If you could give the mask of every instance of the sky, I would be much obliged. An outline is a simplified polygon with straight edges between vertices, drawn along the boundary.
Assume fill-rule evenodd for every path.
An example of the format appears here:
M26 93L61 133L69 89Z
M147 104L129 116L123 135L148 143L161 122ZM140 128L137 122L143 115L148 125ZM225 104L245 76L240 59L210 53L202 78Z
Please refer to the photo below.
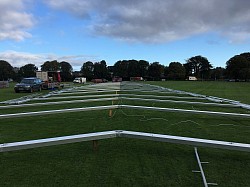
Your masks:
M199 55L207 58L214 67L225 67L228 60L235 55L245 52L250 52L250 1L245 0L141 0L47 0L0 0L0 60L6 60L14 67L20 67L29 63L34 64L39 68L47 60L68 61L77 72L85 61L99 62L104 59L108 65L112 65L119 60L146 60L151 63L158 62L166 66L171 62L185 63L188 58Z

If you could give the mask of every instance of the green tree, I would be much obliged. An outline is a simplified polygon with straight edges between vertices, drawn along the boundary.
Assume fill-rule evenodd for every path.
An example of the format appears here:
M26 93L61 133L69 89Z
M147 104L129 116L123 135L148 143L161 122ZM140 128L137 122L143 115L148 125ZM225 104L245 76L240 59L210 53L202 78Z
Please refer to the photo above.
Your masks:
M164 66L162 65L158 62L154 62L150 64L148 68L148 75L150 79L155 80L160 80L164 73Z
M64 81L72 81L72 77L73 79L72 74L73 69L72 66L71 67L70 63L63 61L58 65L60 65L60 69L61 73L60 74L63 82Z
M148 72L149 64L149 62L144 60L139 60L138 65L138 71L140 72L140 76L142 77L146 77Z
M209 61L208 62L207 58L203 57L203 60L201 62L200 69L199 73L200 72L199 78L200 77L203 79L208 79L210 75L211 70L213 67Z
M35 77L36 75L36 71L39 69L33 64L27 64L23 66L22 66L18 72L19 76L22 77Z
M114 76L114 66L107 66L108 76L108 80L112 80L112 79Z
M127 60L117 61L114 66L114 76L118 76L121 77L126 80L129 80L130 77L143 77L147 76L147 72L148 70L149 64L147 61L143 60L139 60L139 61L133 59L131 60Z
M209 78L209 74L212 67L211 63L208 60L208 59L199 55L200 56L196 56L189 58L190 59L186 60L186 64L184 64L184 66L186 69L187 76L191 75L193 76L197 76L195 77L204 79L203 78L207 79Z
M114 76L118 76L123 78L123 80L129 80L128 69L129 62L127 60L123 60L121 61L117 61L114 65Z
M138 60L140 61L134 60L129 60L128 63L128 76L131 77L145 77L147 75L147 71L149 66L149 62L148 62L144 60Z
M133 59L134 60L128 60L128 77L138 77L142 76L140 74L139 66L139 62L138 61Z
M212 78L210 79L217 81L215 80L220 80L225 78L225 70L226 72L225 68L220 67L216 67L216 68L211 70L210 78Z
M108 72L107 65L105 60L102 60L102 61L94 63L94 73L93 71L94 75L94 78L103 78L107 79L108 77Z
M193 67L192 63L186 63L184 64L183 65L185 69L186 73L186 76L185 74L186 78L188 76L194 76Z
M246 81L250 79L250 53L243 53L239 55L236 55L228 60L226 63L226 67L228 78L237 79L241 79Z
M57 62L57 60L52 60L54 61L47 61L42 65L41 66L41 70L44 71L59 71L60 69L60 64L61 63Z
M184 80L185 78L185 69L183 65L179 62L171 62L169 65L169 67L166 67L165 70L164 74L167 79L172 80Z
M245 57L249 62L250 60L250 52L244 52L246 53L242 53L239 55Z
M7 80L9 78L13 78L14 74L13 68L7 61L1 60L0 61L0 80Z
M83 76L87 78L87 80L91 81L93 79L94 75L94 66L93 62L89 61L88 61L84 63L83 64L81 68L81 72L83 75Z

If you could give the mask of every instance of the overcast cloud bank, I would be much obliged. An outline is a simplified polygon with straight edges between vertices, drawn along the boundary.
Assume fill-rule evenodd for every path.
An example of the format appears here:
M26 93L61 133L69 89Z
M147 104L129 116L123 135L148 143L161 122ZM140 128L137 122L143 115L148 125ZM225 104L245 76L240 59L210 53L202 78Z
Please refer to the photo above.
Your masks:
M250 1L246 0L185 0L181 1L173 0L96 0L62 0L58 1L52 0L43 0L38 3L44 2L45 10L52 11L45 16L52 16L57 13L67 14L76 19L80 20L79 25L75 25L76 28L88 30L91 35L105 37L112 39L120 40L124 42L132 42L141 43L146 46L150 43L165 43L201 35L211 34L215 35L218 40L221 38L225 39L230 43L248 43L250 39ZM39 1L31 0L0 0L0 21L1 25L0 34L0 40L22 41L28 38L32 37L32 30L36 36L34 29L39 24L40 17L34 13L38 10L31 11ZM97 56L81 55L68 55L62 56L54 55L55 51L50 52L53 54L36 54L22 52L21 47L19 52L6 49L0 53L0 58L8 61L14 66L19 67L31 62L39 67L41 64L47 60L69 61L73 66L81 66L83 62L88 60L95 61L99 60ZM218 41L211 40L216 45ZM71 33L72 35L77 33Z
M143 0L91 0L93 1L84 0L80 1L76 0L61 0L60 2L56 2L53 0L49 0L45 2L52 8L67 12L81 19L90 19L90 26L91 32L98 36L106 36L127 41L146 42L161 42L167 42L181 39L200 34L212 32L227 38L231 42L243 42L250 39L250 1L242 0L187 0L182 1L170 0Z

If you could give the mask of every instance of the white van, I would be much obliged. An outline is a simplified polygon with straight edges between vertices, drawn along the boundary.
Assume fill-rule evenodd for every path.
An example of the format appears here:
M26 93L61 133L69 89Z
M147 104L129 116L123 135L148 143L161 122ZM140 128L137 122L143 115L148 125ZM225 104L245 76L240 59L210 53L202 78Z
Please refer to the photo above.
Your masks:
M84 84L86 83L86 78L84 77L76 77L73 81L73 83L77 83Z

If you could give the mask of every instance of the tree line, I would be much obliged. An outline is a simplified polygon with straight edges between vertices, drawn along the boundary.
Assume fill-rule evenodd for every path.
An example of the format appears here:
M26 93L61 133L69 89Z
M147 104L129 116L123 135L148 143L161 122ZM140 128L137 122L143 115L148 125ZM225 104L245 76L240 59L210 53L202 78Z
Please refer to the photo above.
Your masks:
M156 62L150 63L145 60L119 60L112 66L108 66L105 60L98 62L92 62L90 61L84 62L78 75L74 75L73 69L70 63L65 61L59 62L56 60L44 62L41 66L41 71L60 71L61 73L62 81L72 81L75 76L85 76L89 81L96 78L100 78L110 80L114 77L120 77L124 80L130 80L130 77L142 77L147 80L159 80L163 79L170 80L185 80L189 76L195 76L199 80L221 80L228 79L249 81L250 77L250 53L248 52L231 57L226 63L226 68L218 67L214 68L207 58L199 55L190 58L183 64L179 62L171 62L168 67ZM0 80L6 80L11 78L17 81L24 77L35 77L35 72L39 69L33 64L27 64L19 68L14 68L6 60L0 60Z

